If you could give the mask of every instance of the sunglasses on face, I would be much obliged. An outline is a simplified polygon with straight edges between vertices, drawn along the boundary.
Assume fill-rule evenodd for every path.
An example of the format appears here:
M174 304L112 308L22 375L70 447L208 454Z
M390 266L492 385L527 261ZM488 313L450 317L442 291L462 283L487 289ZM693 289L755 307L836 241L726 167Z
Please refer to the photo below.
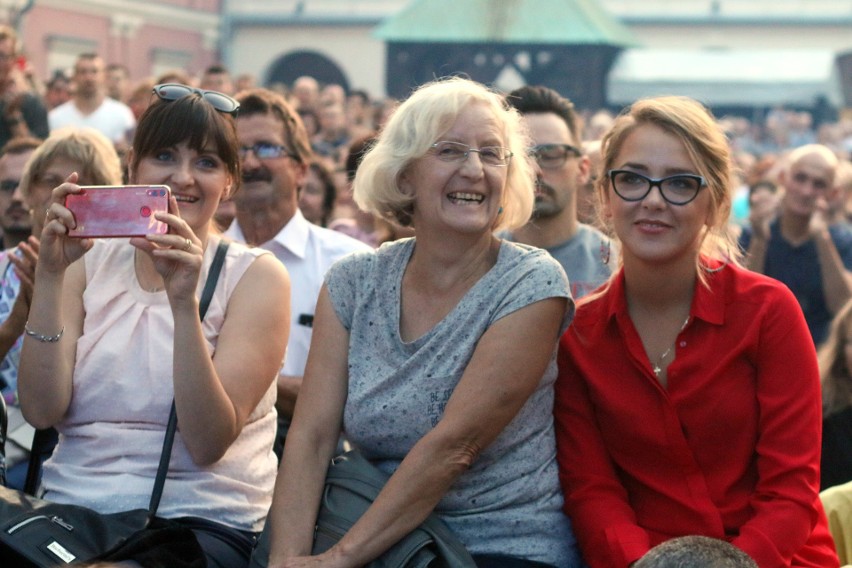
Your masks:
M164 101L171 102L191 94L198 94L205 101L218 111L236 117L239 109L240 105L236 100L229 96L216 91L198 89L177 83L168 83L157 85L153 88L153 92L160 99Z

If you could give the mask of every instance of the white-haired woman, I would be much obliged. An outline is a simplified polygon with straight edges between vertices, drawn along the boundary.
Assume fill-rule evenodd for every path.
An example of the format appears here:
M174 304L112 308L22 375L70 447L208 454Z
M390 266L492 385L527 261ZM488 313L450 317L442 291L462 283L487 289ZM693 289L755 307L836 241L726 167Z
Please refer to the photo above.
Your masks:
M434 511L451 527L481 566L579 566L569 520L561 513L552 418L555 340L572 319L573 305L563 270L543 251L502 241L493 236L495 230L516 227L528 221L533 201L532 172L517 112L506 108L500 96L473 81L455 78L424 85L400 106L359 168L353 191L360 207L416 229L416 236L343 259L330 270L319 300L310 355L278 479L272 511L271 566L361 566L380 555ZM374 504L331 551L309 557L323 479L341 428L372 463L392 476Z

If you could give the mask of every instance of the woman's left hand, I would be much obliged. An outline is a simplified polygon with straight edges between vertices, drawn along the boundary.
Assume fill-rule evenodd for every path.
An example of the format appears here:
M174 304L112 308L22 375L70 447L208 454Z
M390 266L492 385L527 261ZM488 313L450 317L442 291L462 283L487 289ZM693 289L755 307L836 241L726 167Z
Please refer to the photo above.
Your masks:
M143 238L134 238L130 241L132 245L149 254L153 259L156 269L163 279L166 291L172 304L195 300L198 280L203 259L203 247L200 240L186 222L179 215L178 206L174 196L169 197L169 213L158 212L154 214L156 219L169 225L169 232L165 234L150 234Z

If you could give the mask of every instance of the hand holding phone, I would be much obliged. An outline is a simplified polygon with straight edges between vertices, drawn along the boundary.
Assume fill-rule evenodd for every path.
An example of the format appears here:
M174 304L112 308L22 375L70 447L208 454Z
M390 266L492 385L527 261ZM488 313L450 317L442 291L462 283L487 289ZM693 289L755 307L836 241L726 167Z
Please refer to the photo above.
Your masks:
M68 231L68 236L78 238L97 238L140 237L154 233L164 234L168 232L168 225L154 217L156 212L167 213L170 194L170 187L163 185L129 185L127 186L82 186L79 193L68 194L65 198L65 207L71 211L74 216L76 227Z

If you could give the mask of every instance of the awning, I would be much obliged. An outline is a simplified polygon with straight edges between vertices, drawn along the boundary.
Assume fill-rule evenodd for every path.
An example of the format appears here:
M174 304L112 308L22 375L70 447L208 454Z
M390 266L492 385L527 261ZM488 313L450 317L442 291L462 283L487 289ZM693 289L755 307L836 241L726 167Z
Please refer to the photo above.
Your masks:
M607 97L609 104L620 106L629 104L640 98L663 95L680 95L692 97L710 106L773 106L780 105L813 106L819 97L823 97L833 106L843 106L835 52L826 50L680 50L635 48L626 50L619 55L609 75Z
M602 45L625 46L638 44L630 30L601 6L597 0L411 0L406 6L376 29L373 35L388 42L421 43L485 43L492 42L503 43L577 45Z

